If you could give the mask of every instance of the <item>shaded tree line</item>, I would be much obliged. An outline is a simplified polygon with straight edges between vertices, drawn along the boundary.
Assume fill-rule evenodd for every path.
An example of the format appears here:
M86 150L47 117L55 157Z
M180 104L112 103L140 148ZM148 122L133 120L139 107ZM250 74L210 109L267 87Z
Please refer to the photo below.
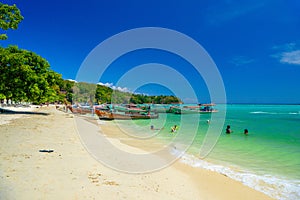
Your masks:
M45 59L38 55L33 52L21 49L16 46L11 46L7 48L0 47L0 99L10 99L17 102L30 102L39 104L47 102L64 101L65 97L65 93L61 91L67 90L65 81L62 79L62 75L57 73L50 69L50 65Z

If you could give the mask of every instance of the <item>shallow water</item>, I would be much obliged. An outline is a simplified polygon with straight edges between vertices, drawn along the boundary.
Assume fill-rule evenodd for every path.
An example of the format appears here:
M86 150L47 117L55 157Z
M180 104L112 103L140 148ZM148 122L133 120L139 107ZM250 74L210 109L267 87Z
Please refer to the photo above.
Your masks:
M129 129L129 132L137 134L136 137L143 135L144 139L148 137L155 137L166 142L179 147L189 147L182 158L182 161L195 167L200 167L219 172L239 181L255 189L263 192L277 199L300 199L300 105L227 105L225 123L221 132L214 137L219 136L216 144L210 153L203 159L199 159L200 150L209 127L214 126L221 115L220 113L206 114L197 115L197 114L180 115L170 114L160 114L160 119L146 120L140 120L132 122L120 122ZM171 128L175 124L179 126L178 133L173 134L169 132ZM225 134L226 125L231 125L232 134ZM150 132L151 125L157 128L162 128L164 129ZM185 149L177 148L171 153L176 154ZM221 111L226 108L221 105L216 107ZM249 135L244 135L244 129L249 129ZM210 123L206 122L210 119Z

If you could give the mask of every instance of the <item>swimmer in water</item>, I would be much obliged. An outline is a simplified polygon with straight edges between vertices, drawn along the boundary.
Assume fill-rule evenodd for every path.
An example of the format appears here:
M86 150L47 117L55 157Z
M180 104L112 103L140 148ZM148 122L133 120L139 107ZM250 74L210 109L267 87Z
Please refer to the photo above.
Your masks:
M152 130L162 130L163 128L164 127L160 128L154 128L154 125L151 125L150 128Z
M171 129L171 131L172 133L176 132L177 128L177 125L174 125Z
M232 130L230 129L230 125L227 125L226 132L226 134L228 134L232 133Z

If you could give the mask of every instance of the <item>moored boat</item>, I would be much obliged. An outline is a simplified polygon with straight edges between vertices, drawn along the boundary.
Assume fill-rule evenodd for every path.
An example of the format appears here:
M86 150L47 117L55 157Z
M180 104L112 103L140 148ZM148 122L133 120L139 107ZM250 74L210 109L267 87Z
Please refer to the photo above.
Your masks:
M102 109L96 109L95 112L99 118L99 119L104 120L115 120L113 119L122 120L149 119L155 119L159 117L160 116L156 113L150 112L150 110L144 110L139 108L115 106L110 106L112 107L107 106L106 108Z
M95 110L95 113L98 115L99 119L104 120L115 120L113 119L120 120L127 120L144 119L154 119L158 118L159 115L157 114L137 113L118 113L109 111L101 110Z
M210 103L212 104L199 104L196 106L184 106L182 107L178 106L174 106L170 107L169 111L170 113L179 114L206 114L218 112L219 111L215 109L212 107L216 105L214 104Z
M154 104L153 106L152 104L151 111L152 111L156 113L170 113L170 107L171 107L175 106L171 104Z
M114 111L125 112L132 112L136 113L145 112L150 110L150 107L149 109L145 108L143 109L134 104L128 104L124 105L113 105L112 108Z
M73 113L76 114L93 114L94 110L95 109L89 106L72 106L70 105L66 107Z

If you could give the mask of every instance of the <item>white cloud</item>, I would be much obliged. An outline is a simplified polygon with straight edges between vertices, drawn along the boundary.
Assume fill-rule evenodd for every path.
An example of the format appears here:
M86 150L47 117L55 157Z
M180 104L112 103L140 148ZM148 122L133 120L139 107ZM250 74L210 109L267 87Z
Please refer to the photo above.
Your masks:
M113 85L113 83L104 83L100 82L96 84L100 85L105 86L107 87L110 87L110 89Z
M128 88L124 87L125 88L118 87L119 92L120 91L132 93Z
M285 63L290 64L300 65L300 50L294 50L296 51L285 52L281 53L280 60L281 63Z
M77 83L77 81L72 79L67 79L67 81L73 82Z
M132 93L127 87L124 87L114 86L113 83L104 83L100 82L96 84L104 86L111 88L111 89L123 92L127 92Z
M295 42L291 42L286 44L280 45L276 45L272 47L272 49L277 50L286 51L290 51L295 50L296 46L296 43Z
M255 60L245 56L237 56L233 58L232 59L230 62L237 66L246 65L254 62Z
M281 45L276 45L271 48L277 51L277 53L272 55L270 56L276 58L279 62L285 64L300 65L300 51L299 47L298 42L292 42Z

